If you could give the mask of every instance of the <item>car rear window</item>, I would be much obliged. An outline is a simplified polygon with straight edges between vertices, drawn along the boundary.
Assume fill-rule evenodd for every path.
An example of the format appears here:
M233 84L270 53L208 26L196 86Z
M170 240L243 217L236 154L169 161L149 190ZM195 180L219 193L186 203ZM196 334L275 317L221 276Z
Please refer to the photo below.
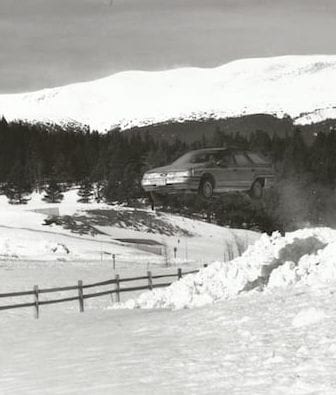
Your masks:
M258 164L267 164L268 162L259 155L258 154L249 152L249 153L246 154L253 163Z
M250 165L251 164L249 160L244 153L237 153L234 155L237 165L242 166Z

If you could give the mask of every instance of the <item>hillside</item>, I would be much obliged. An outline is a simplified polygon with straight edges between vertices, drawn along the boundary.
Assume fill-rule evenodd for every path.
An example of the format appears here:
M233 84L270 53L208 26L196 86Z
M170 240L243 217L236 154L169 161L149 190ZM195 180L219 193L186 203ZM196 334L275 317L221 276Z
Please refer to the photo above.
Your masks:
M177 139L187 143L192 143L201 141L205 138L209 141L214 137L217 130L228 136L234 136L238 134L245 137L249 138L252 133L259 130L267 133L270 137L277 136L281 138L286 138L286 136L292 136L294 130L299 129L303 132L302 135L305 141L308 145L312 144L316 135L320 132L325 133L336 129L336 119L329 119L316 123L304 125L296 125L293 119L289 117L281 118L266 114L254 114L250 115L244 115L237 117L222 119L186 120L182 122L172 121L138 127L133 127L123 132L128 134L149 135L158 140L166 140L172 143Z
M51 204L42 201L42 195L34 192L26 205L11 205L4 196L0 196L0 261L60 261L64 262L75 261L88 261L97 262L107 259L110 263L112 254L116 254L119 268L121 263L130 263L138 266L151 264L166 265L167 260L174 264L190 263L199 265L214 260L223 259L227 260L240 255L248 246L259 238L260 234L252 231L226 228L177 215L155 212L145 208L137 209L120 205L109 205L102 203L79 203L76 189L66 192L63 202ZM158 248L149 248L148 245L156 245Z
M296 125L304 125L336 118L336 91L329 88L336 79L336 56L313 55L315 56L291 56L238 60L213 69L185 68L157 72L129 71L115 74L109 77L86 83L81 83L29 93L0 95L0 111L8 120L19 119L58 123L76 123L85 124L102 132L117 127L123 129L165 122L172 120L176 121L231 118L260 113L274 115L280 118L290 116Z

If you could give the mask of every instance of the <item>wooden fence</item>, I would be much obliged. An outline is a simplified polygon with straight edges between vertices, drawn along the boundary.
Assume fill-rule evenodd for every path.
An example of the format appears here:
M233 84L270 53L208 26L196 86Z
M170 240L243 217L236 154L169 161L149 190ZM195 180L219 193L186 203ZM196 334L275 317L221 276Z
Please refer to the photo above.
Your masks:
M34 297L32 302L4 305L0 305L0 310L6 310L20 308L33 307L35 312L35 317L39 319L40 310L40 306L73 301L78 301L79 305L79 311L84 312L85 302L84 304L85 299L94 298L106 295L111 295L116 294L116 301L120 303L120 294L124 292L131 292L143 290L152 290L161 287L166 287L172 284L173 281L160 282L155 284L155 279L165 279L174 278L181 279L183 275L196 273L200 270L195 270L183 272L181 268L177 268L177 273L167 274L152 275L151 271L147 271L147 276L122 278L117 274L114 279L88 284L83 284L82 280L78 281L77 285L42 289L35 285L32 290L28 291L0 293L0 299L7 298L29 296ZM76 295L49 300L42 300L41 296L44 294L60 292L67 292L70 291L76 291ZM93 293L85 293L84 291L91 288L108 287L110 286L113 288ZM132 286L123 287L122 284L125 283L134 282L135 281L146 281L146 285Z

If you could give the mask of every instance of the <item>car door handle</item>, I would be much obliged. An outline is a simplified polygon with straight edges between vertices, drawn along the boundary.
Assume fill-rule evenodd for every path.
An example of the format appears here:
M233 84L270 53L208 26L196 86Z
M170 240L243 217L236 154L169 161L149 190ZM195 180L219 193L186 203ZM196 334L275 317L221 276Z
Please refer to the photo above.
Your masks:
M257 171L256 170L252 168L251 171L253 172Z

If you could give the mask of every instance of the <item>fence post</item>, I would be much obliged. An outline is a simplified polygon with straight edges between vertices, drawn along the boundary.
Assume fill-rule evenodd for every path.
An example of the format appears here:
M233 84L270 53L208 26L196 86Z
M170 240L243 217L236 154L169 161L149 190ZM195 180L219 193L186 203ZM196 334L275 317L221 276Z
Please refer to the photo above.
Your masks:
M33 288L34 294L35 311L35 318L38 319L39 317L39 294L38 285L34 285L34 290Z
M177 272L178 278L179 281L182 277L182 269L180 268L178 268L178 274Z
M84 281L80 280L78 282L78 292L79 306L79 310L80 312L84 312L84 303L83 286L83 282Z
M120 279L118 274L117 273L115 277L116 285L116 295L117 303L120 303L120 283L119 281Z
M152 290L153 288L152 278L152 274L151 271L149 271L147 272L148 278L148 286L149 290Z
M113 264L113 268L115 271L116 263L115 254L112 254Z

